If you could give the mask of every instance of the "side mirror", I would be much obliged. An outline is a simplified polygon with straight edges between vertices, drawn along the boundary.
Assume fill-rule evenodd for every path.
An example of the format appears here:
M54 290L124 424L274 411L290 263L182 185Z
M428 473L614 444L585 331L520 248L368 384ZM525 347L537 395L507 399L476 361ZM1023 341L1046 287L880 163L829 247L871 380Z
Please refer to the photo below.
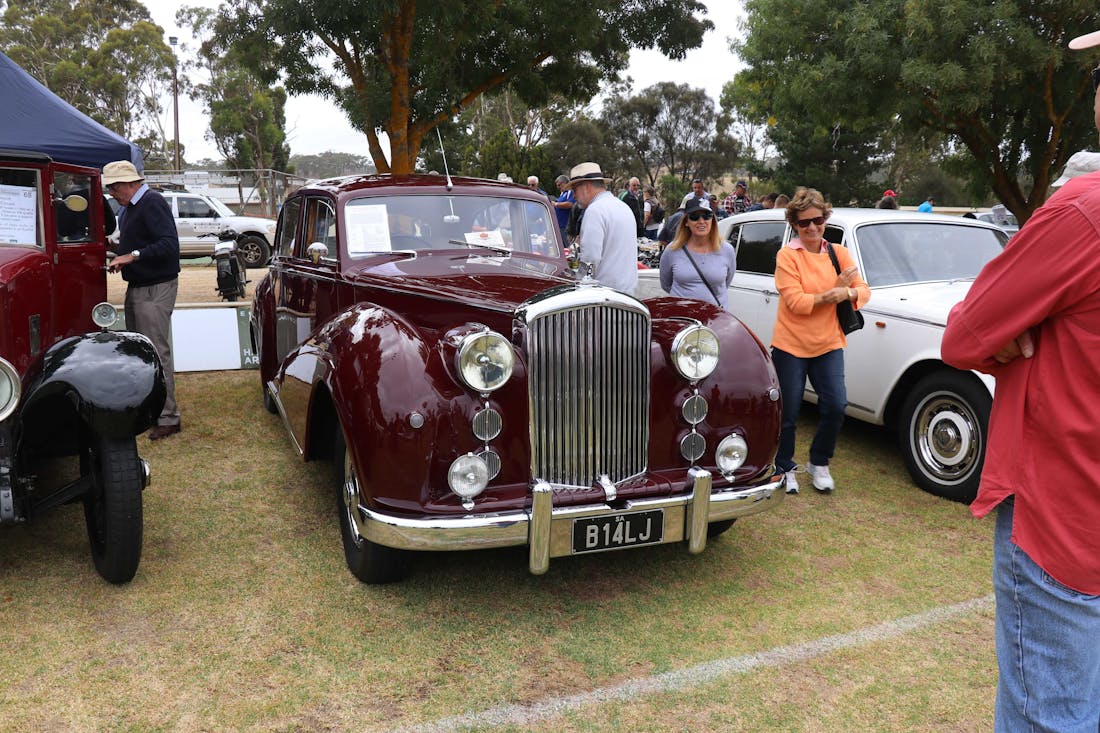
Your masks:
M66 208L73 212L83 212L87 210L89 204L88 199L83 196L76 194L72 194L63 198L63 203Z
M327 246L320 242L312 242L307 249L307 255L313 264L319 264L322 258L327 258L329 253Z

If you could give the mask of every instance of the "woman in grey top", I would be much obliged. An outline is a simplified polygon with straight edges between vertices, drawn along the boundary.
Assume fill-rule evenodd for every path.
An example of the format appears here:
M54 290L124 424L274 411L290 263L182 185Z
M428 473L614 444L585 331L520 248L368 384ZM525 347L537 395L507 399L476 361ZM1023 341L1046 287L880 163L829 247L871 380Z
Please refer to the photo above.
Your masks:
M727 289L736 271L736 258L734 248L728 243L720 240L716 221L711 210L698 199L691 199L688 204L678 226L675 237L662 254L660 262L660 281L662 289L675 297L683 297L701 300L727 308Z

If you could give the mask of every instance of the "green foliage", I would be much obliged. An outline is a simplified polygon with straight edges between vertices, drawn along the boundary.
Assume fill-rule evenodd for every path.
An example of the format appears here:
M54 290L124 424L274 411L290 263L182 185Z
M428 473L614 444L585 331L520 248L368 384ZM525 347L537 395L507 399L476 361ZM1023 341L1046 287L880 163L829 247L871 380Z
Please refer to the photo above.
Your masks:
M770 136L784 156L781 161L770 173L780 190L792 193L799 187L811 187L820 190L833 205L844 206L854 203L861 205L872 205L881 196L881 188L870 180L876 164L873 158L875 150L875 135L873 130L860 133L838 125L831 129L823 129L811 124L779 123L771 129Z
M717 113L713 102L702 89L694 89L685 84L662 82L645 89L635 97L613 96L605 104L601 120L608 131L612 157L606 168L617 177L644 176L653 184L662 171L670 173L686 182L696 178L715 178L726 172L737 157L738 147L729 136L719 132Z
M375 173L373 164L369 159L363 156L340 152L328 151L323 153L310 155L292 155L289 162L293 172L305 178L318 179L347 175Z
M554 129L547 145L547 151L557 174L567 174L572 167L580 163L590 161L596 162L603 166L611 159L611 152L607 141L608 132L601 123L585 115L580 115L575 119L564 122Z
M9 57L61 98L110 129L145 147L151 160L167 155L169 145L160 123L161 99L171 94L172 74L175 61L172 51L163 38L163 29L153 24L144 5L136 0L9 0L4 4L0 32L0 46Z
M777 0L747 0L747 36L733 46L749 66L730 95L738 108L757 121L773 118L783 127L810 125L817 130L845 129L857 135L892 130L897 134L933 139L937 134L970 154L965 171L971 191L992 190L1023 222L1046 197L1050 180L1072 153L1084 147L1095 135L1089 115L1090 89L1087 70L1097 59L1065 51L1068 38L1095 29L1098 21L1095 3L1084 0L1024 0L975 2L971 0L810 0L795 5Z
M657 48L671 58L682 58L687 49L698 46L711 23L700 18L704 6L695 0L560 0L550 7L538 0L513 0L489 3L478 0L420 3L413 0L331 0L321 3L298 0L230 0L220 11L221 34L246 52L248 61L268 82L283 78L290 93L317 93L337 101L353 124L366 133L373 159L381 172L410 172L415 166L426 134L442 122L452 119L482 95L508 85L527 106L540 107L557 94L571 100L590 100L605 80L614 79L626 67L630 48ZM392 160L388 160L378 140L381 132L388 134Z
M196 37L203 39L198 50L198 67L209 80L195 85L195 91L204 104L210 117L210 134L217 148L232 169L269 169L285 171L289 165L290 150L286 142L285 120L286 90L281 86L269 87L243 64L249 52L225 44L216 32L214 12L208 9L183 7L177 14L178 22L191 27ZM261 177L259 187L261 201L266 203L272 194L267 190L266 179Z

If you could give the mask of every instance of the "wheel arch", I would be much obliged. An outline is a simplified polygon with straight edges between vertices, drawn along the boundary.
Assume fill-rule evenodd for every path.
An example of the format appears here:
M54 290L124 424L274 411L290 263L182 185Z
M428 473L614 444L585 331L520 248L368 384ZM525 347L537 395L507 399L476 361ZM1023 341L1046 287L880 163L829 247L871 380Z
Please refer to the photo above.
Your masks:
M883 413L883 424L892 429L896 425L904 405L913 388L924 378L939 371L947 371L963 375L968 375L976 382L982 384L983 388L988 388L980 377L972 371L966 370L960 370L947 364L939 359L924 359L910 365L894 384Z

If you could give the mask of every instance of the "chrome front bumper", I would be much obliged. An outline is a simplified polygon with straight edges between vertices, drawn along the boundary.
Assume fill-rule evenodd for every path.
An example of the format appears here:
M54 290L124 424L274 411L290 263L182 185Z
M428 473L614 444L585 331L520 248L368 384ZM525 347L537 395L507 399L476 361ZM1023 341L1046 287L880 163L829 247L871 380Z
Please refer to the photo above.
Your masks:
M421 551L457 551L529 545L529 570L535 574L546 573L550 558L572 555L572 521L587 517L607 517L654 509L664 509L664 533L660 544L687 541L689 552L700 553L706 547L708 523L738 518L777 508L785 496L782 473L777 473L766 481L750 487L712 492L712 475L705 470L694 468L687 473L690 492L663 498L624 501L618 508L605 503L554 508L552 487L544 482L535 483L531 510L465 516L410 519L383 514L361 506L355 521L358 534L369 541L393 548Z

